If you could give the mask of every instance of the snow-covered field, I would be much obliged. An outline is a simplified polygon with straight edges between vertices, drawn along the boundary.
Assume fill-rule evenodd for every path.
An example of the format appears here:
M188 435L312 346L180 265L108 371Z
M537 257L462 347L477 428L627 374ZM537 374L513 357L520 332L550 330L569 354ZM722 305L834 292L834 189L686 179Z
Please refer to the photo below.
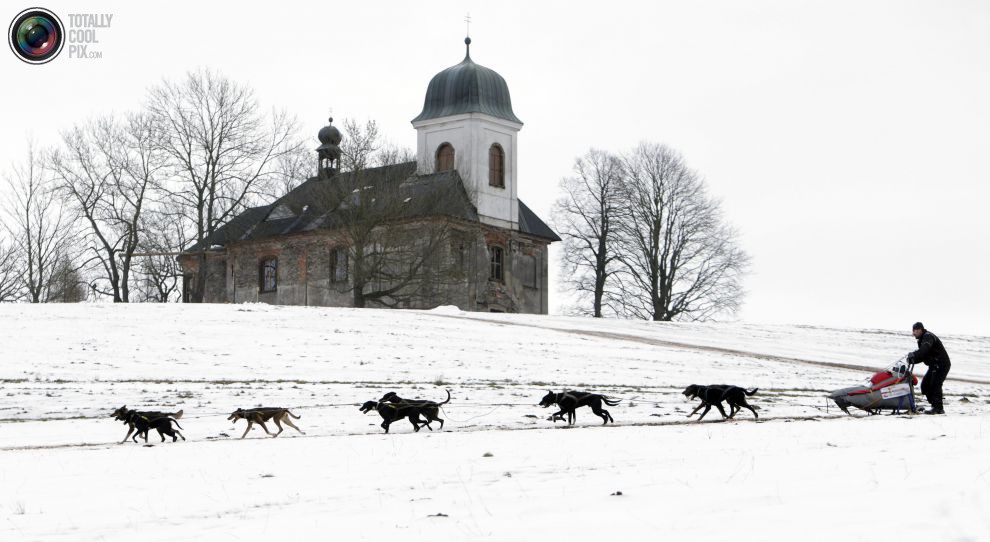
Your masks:
M426 312L275 307L263 305L0 305L0 541L43 540L319 540L541 540L565 537L570 540L990 540L990 422L990 337L956 336L938 331L954 361L946 387L948 416L847 416L825 403L824 391L855 384L912 349L915 341L905 332L732 324L674 324L459 312L448 307ZM444 431L413 433L409 423L398 422L383 436L377 414L360 415L357 405L393 389L405 397L441 399L451 390ZM761 389L750 401L760 407L759 423L746 411L724 424L713 410L702 423L689 421L681 390L690 383L729 383ZM124 403L131 408L183 409L184 443L117 444L127 429L107 416ZM621 406L608 407L617 423L604 428L588 409L579 410L576 428L553 424L536 404L547 389L582 388L622 398ZM305 436L290 429L274 440L257 429L240 441L245 426L225 420L231 410L262 405L291 407Z

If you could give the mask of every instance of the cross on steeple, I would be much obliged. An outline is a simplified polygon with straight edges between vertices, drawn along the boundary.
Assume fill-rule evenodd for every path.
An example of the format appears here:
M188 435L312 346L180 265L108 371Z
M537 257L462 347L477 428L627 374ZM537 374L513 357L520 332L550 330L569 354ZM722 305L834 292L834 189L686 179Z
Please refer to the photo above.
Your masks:
M466 27L466 37L470 37L470 29L471 17L469 13L465 17L464 21L466 22L467 29Z

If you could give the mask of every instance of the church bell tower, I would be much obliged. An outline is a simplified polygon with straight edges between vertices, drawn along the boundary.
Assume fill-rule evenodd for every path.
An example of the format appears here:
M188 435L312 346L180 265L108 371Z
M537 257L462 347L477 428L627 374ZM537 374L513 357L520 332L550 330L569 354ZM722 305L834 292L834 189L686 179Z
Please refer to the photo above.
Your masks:
M455 169L465 184L465 188L477 208L482 223L518 230L519 208L517 193L518 150L517 135L523 124L513 113L508 87L503 77L493 70L474 63L470 56L471 38L465 38L466 54L462 62L435 75L429 83L422 112L411 122L417 132L418 174L429 174Z

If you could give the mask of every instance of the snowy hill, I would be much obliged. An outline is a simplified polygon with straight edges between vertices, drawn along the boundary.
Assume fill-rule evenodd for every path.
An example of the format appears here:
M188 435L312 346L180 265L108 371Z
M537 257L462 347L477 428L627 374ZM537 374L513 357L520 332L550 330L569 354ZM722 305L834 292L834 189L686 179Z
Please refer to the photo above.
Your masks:
M800 539L873 538L878 528L899 539L978 540L990 538L990 472L984 464L990 444L981 427L990 417L990 337L940 335L953 359L944 417L848 416L825 404L824 391L855 384L913 348L908 332L730 324L675 324L459 312L448 307L426 312L231 305L0 305L3 339L0 351L0 540L257 539L283 538L368 540L400 535L404 540L534 539L563 535L615 539L658 536L678 540ZM377 414L361 415L356 406L393 389L402 396L441 400L448 388L454 397L444 411L445 431L413 433L407 422L382 435ZM681 389L690 384L728 383L761 389L750 401L760 407L758 423L747 410L725 424L713 410L702 423L690 421ZM180 409L186 442L118 445L127 429L108 414L122 404L133 408ZM610 410L617 424L603 428L587 408L579 410L575 429L549 422L536 404L547 389L595 390L624 400ZM240 441L245 425L225 420L231 410L263 405L292 407L306 436L289 429L276 440L257 429ZM895 510L899 502L920 506L919 512L877 525L876 510Z

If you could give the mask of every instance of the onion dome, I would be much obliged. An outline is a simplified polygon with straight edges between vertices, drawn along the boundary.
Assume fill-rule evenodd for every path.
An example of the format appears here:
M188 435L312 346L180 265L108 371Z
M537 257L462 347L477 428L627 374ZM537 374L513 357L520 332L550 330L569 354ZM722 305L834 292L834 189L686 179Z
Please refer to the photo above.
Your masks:
M321 147L325 145L339 145L342 139L342 136L340 132L336 127L332 126L333 118L329 117L329 124L321 129L318 133L318 138L322 144Z
M474 63L469 54L471 39L466 37L467 52L463 62L437 73L429 83L422 112L412 122L420 121L467 113L481 113L516 123L523 123L513 113L508 87L503 77L493 70Z

